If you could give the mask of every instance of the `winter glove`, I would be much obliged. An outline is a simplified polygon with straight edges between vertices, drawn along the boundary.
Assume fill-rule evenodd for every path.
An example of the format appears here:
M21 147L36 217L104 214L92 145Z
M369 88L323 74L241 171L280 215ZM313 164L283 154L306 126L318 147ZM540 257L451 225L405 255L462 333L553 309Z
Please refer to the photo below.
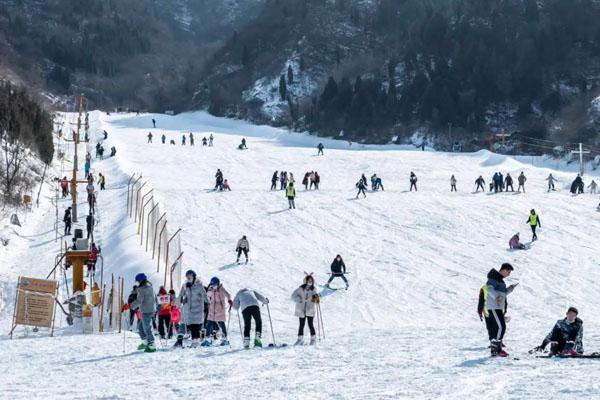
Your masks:
M233 301L230 299L228 299L228 303L230 307L231 308L233 304Z
M316 303L320 303L320 298L319 294L314 294L312 299L314 299L312 300Z
M269 304L269 299L267 298L266 297L263 303L264 304Z
M130 308L129 304L124 304L122 307L122 312L129 310Z

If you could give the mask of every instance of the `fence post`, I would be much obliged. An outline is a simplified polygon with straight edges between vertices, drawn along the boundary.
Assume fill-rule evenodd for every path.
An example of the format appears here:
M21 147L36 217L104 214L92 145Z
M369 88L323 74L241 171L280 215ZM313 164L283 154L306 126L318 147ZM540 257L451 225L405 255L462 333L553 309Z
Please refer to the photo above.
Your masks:
M185 252L181 252L177 258L171 266L169 275L170 277L170 283L169 288L172 289L173 289L173 274L175 267L182 257L184 253ZM166 273L165 276L165 280L164 287L166 287Z
M128 195L128 207L127 212L129 215L129 217L131 217L131 213L133 206L133 195L135 186L142 177L141 174L133 183L131 186L131 194L130 198Z
M158 226L161 220L166 216L166 211L158 220L155 225L154 237L153 242L153 249L152 260L154 260L156 243L157 232L158 230Z
M151 196L144 204L142 207L140 220L140 224L138 226L138 233L140 233L140 245L144 244L143 243L143 238L144 222L144 218L143 218L146 206L153 200L153 196Z
M135 173L129 178L127 186L127 209L129 210L130 192L131 181L132 181L136 174Z
M162 239L162 234L167 225L167 221L165 219L165 222L159 234L158 250L157 263L157 272L159 272L160 260L160 255L161 249L160 247Z
M166 270L168 269L168 264L169 248L171 241L180 233L182 229L180 227L171 237L168 241L166 247L165 267L165 271ZM166 271L165 273L165 286L166 284Z
M139 195L141 191L146 184L148 182L144 182L136 192L135 207L135 217L134 222L135 222L137 218L138 206ZM130 212L130 219L131 217L132 216ZM132 212L133 210L133 204L132 206Z
M147 220L146 224L147 228L146 227L147 232L146 239L146 245L145 249L146 253L148 251L149 235L150 223L149 219L153 212L159 204L160 203L156 203L151 209L147 215Z
M139 204L143 206L144 203L147 196L151 194L153 191L153 189L152 189L147 192L147 193L143 195ZM134 222L138 222L138 204L136 201L136 213L134 217ZM138 227L138 232L137 232L139 235L139 224ZM141 206L140 208L140 213L141 211Z

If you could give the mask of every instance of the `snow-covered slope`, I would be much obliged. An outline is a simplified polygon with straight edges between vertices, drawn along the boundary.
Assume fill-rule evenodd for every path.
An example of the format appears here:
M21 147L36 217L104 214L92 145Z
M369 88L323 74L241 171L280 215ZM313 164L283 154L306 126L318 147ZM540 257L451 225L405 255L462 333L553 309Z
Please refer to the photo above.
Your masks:
M108 271L126 275L129 287L136 272L153 273L150 257L135 247L134 227L123 219L127 173L142 172L158 201L169 210L169 225L183 227L184 269L196 269L204 282L216 275L233 294L241 287L257 288L271 299L271 312L278 341L290 343L295 339L297 324L289 294L300 284L305 271L316 273L317 283L324 284L333 256L342 254L350 272L350 289L325 295L322 305L326 339L314 347L242 352L236 315L232 315L230 338L234 348L136 354L134 334L129 336L123 353L123 337L111 334L100 336L59 335L54 339L43 338L0 341L2 382L13 398L32 396L25 382L41 382L50 398L134 398L160 394L168 398L188 397L200 392L214 398L462 398L563 398L600 396L595 362L568 360L539 360L526 355L527 350L537 345L570 304L578 307L586 329L584 344L588 352L600 350L600 323L595 313L600 304L595 288L600 276L596 263L599 258L597 196L571 196L567 191L574 172L551 171L487 152L456 154L410 151L396 147L348 146L345 142L325 141L325 157L316 156L315 146L321 139L196 113L172 117L160 115L94 115L92 127L109 131L109 145L117 146L117 157L94 166L107 172L110 199L100 205L107 222L102 225ZM510 352L521 360L488 358L486 329L476 315L477 294L488 270L510 261L516 268L510 281L521 283L509 300L511 319L505 341ZM274 170L292 171L299 185L305 171L317 170L322 178L319 192L298 188L297 209L289 212L283 191L268 191ZM528 177L526 194L472 194L474 180L481 174L487 180L495 171L510 172L515 178L523 170ZM530 209L535 207L541 218L540 240L527 252L508 252L508 238L519 230L525 240L531 236L525 221ZM355 200L354 184L362 173L376 173L382 178L386 192L368 193L366 199ZM252 247L250 265L233 265L235 242L245 233ZM216 169L221 168L233 191L224 193L212 191ZM560 179L560 192L546 193L544 180L550 171ZM408 192L408 175L411 170L419 176L419 192ZM181 134L195 133L196 147L179 146ZM201 147L201 137L215 134L214 148ZM450 174L457 176L459 193L449 193ZM159 137L163 132L179 145L160 145ZM266 343L271 341L267 316L263 309ZM243 136L248 139L248 151L235 149ZM148 130L155 134L155 144L145 144ZM11 313L4 309L2 319L5 327ZM152 129L151 117L157 120L157 129Z

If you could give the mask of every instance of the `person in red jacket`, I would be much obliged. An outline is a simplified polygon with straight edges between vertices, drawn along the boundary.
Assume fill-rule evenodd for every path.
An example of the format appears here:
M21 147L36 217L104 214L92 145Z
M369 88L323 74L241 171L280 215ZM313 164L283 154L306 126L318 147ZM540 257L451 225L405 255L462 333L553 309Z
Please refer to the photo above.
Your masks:
M173 334L171 322L171 308L173 305L174 298L171 294L167 293L166 289L162 286L161 286L157 295L158 323L158 329L160 338L164 340L166 338L171 339Z
M91 272L91 274L95 274L95 267L97 260L99 252L99 250L94 242L93 242L91 246L90 252L88 260L88 276Z

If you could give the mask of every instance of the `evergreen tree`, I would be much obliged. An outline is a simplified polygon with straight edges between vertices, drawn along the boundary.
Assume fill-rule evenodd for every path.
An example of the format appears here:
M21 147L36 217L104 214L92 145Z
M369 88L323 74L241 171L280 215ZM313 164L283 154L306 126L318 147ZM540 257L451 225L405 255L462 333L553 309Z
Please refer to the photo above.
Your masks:
M293 84L294 82L294 77L293 70L291 65L288 65L287 74L287 83L289 84Z
M280 101L285 101L287 96L287 89L286 80L284 75L280 75L279 86Z

